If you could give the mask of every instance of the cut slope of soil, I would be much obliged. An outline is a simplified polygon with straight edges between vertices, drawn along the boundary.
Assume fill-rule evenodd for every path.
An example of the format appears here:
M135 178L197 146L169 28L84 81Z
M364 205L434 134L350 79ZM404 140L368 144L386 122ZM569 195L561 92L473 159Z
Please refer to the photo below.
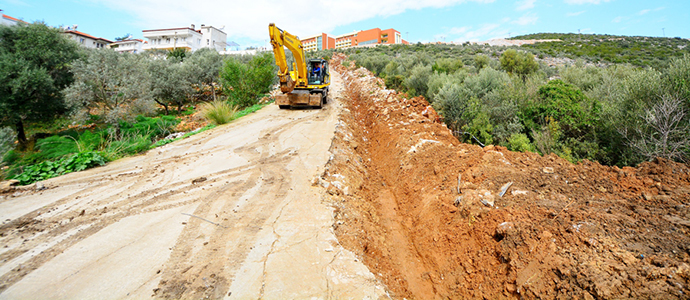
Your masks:
M333 66L343 74L349 94L331 149L333 155L322 177L322 183L332 196L330 200L336 208L336 232L341 243L361 256L370 269L387 285L395 297L430 298L644 298L677 299L690 297L690 170L686 165L660 159L632 168L607 167L588 161L572 164L554 155L543 157L537 154L511 152L502 147L482 147L460 143L423 97L408 99L392 90L386 90L382 81L363 68L340 66L343 56L335 56Z

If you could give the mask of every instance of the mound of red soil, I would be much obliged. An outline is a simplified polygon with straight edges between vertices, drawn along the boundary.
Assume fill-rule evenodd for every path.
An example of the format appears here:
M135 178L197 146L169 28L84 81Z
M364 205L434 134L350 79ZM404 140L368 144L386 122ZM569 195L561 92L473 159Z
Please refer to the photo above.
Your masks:
M336 232L342 244L360 255L369 268L388 286L394 296L419 299L438 298L607 298L634 298L687 299L690 295L690 169L684 165L660 159L632 168L607 167L588 161L572 164L554 155L543 157L537 154L512 152L500 147L463 144L442 124L433 108L422 97L409 99L384 87L383 81L364 69L345 68L339 64L344 56L336 56L332 63L343 76L349 93L331 150L333 155L322 178L322 184L327 187L337 214Z

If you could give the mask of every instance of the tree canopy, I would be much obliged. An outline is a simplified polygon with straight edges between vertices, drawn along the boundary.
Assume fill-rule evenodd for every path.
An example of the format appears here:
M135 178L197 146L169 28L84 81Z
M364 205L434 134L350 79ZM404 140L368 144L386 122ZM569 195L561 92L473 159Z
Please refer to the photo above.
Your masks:
M79 46L62 35L58 29L51 28L42 23L27 24L20 24L9 26L0 25L0 124L14 126L17 133L17 138L22 148L28 143L24 130L24 123L30 121L47 120L65 112L66 108L62 95L61 90L72 82L72 76L69 69L71 62L79 57Z

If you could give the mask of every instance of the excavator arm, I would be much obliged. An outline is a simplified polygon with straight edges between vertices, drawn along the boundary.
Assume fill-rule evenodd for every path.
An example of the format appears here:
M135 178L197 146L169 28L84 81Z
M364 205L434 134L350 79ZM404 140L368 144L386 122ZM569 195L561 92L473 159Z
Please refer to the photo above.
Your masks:
M282 93L289 93L293 91L295 87L306 87L308 83L307 76L307 70L303 48L300 40L295 36L278 28L274 23L269 23L269 33L275 57L276 63L279 68L278 76ZM284 50L284 46L288 48L294 56L295 62L294 68L297 76L291 75Z

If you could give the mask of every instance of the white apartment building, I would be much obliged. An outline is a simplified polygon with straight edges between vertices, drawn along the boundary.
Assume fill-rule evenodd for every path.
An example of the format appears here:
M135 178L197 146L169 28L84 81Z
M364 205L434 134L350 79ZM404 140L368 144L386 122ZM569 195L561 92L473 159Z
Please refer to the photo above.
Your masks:
M102 38L95 37L85 33L75 30L65 30L64 33L68 38L75 41L82 46L88 48L94 48L98 49L107 48L112 42L112 41Z
M110 44L110 48L118 52L123 53L125 52L137 54L142 52L144 43L142 39L129 39L127 40L117 41Z
M148 39L148 43L143 45L143 50L152 50L156 49L167 50L171 50L177 48L185 48L193 52L202 48L211 48L220 51L224 51L226 46L226 39L227 35L222 31L211 26L206 26L202 24L201 28L197 30L193 23L190 27L147 30L142 30L144 38Z

